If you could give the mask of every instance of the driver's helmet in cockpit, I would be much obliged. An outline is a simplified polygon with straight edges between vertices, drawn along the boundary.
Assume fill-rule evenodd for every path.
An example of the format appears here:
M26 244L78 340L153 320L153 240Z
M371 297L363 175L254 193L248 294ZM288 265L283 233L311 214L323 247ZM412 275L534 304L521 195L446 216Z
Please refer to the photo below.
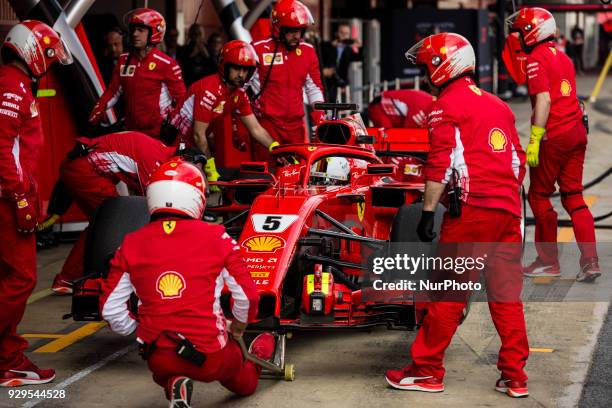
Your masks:
M349 184L350 170L349 159L342 157L328 157L319 160L312 165L310 175L310 185L332 186L345 185Z

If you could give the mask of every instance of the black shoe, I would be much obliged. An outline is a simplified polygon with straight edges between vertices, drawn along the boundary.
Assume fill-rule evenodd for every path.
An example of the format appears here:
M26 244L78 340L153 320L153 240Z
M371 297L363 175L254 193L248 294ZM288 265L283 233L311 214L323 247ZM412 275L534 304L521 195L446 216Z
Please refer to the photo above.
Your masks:
M186 377L173 377L169 382L170 394L171 397L170 401L169 408L189 408L192 406L190 405L192 394L193 388L193 384L191 379Z

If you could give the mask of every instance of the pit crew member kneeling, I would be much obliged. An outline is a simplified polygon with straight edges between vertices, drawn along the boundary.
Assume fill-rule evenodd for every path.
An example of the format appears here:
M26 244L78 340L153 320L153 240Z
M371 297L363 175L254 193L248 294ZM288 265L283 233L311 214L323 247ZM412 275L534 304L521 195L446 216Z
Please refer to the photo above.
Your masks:
M439 97L433 105L429 116L430 150L425 170L426 183L422 216L417 229L421 241L432 241L435 237L433 230L434 212L447 186L458 185L462 190L460 207L451 205L445 214L441 228L439 250L443 244L478 241L504 244L500 251L510 248L512 261L504 265L504 287L513 289L511 299L507 301L489 300L490 313L501 340L501 346L497 365L502 377L495 383L495 389L512 397L524 397L528 395L527 376L524 370L529 350L520 292L522 287L522 272L520 263L521 217L519 191L525 172L525 155L520 145L512 111L501 100L477 87L474 82L475 56L473 48L465 38L455 33L440 33L426 38L411 48L405 55L410 61L425 68L428 80ZM466 305L465 301L441 301L431 302L411 349L412 363L404 369L386 371L386 381L396 389L430 392L443 392L445 371L443 363L444 354L460 322ZM485 274L488 292L495 288L495 273Z
M255 285L247 271L238 246L222 226L201 221L205 205L205 180L199 169L190 163L176 160L164 164L152 175L147 191L147 201L152 222L139 230L127 235L111 262L109 273L103 284L100 308L102 315L114 332L127 336L136 330L142 355L147 362L155 382L165 389L171 407L189 407L192 390L192 379L205 382L219 381L223 386L239 395L247 396L255 392L261 369L245 359L237 342L228 337L228 331L234 338L242 336L248 321L256 316L259 298ZM250 352L264 360L270 360L274 350L274 337L268 333L262 333L251 343ZM233 301L233 320L228 330L220 303L220 295L225 284L230 291ZM140 301L137 320L128 312L127 302L132 293L137 293Z

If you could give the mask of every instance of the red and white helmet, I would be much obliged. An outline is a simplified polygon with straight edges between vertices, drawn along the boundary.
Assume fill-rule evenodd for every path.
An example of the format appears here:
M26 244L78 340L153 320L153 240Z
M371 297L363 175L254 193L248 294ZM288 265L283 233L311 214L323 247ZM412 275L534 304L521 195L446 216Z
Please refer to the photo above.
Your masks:
M273 7L271 15L271 31L274 38L280 39L281 35L281 29L284 27L291 29L305 29L309 26L314 24L314 19L308 8L302 3L296 0L280 0Z
M182 215L201 220L206 202L205 193L205 181L202 173L195 165L177 158L161 165L152 175L150 179L146 194L148 208L151 215L158 213Z
M128 12L129 20L128 26L143 26L149 29L149 38L148 42L153 45L157 45L163 40L166 29L166 25L164 17L157 11L149 8L139 8Z
M260 62L255 51L251 45L243 41L237 40L232 40L225 44L220 52L219 63L219 72L226 80L228 77L228 70L231 65L249 68L249 73L247 80L248 82Z
M409 49L405 54L406 58L414 64L425 66L429 78L432 85L439 87L450 81L469 73L475 73L475 55L474 50L469 41L459 34L453 33L439 33L425 38Z
M510 32L517 32L525 47L532 47L539 43L549 39L555 36L557 27L554 18L550 12L542 8L534 7L532 8L524 8L513 14L507 18L506 22Z
M3 59L5 50L10 50L20 58L27 66L34 77L39 78L45 75L51 65L57 62L67 66L73 62L70 52L58 33L46 24L36 20L25 20L13 26L7 35L2 47Z

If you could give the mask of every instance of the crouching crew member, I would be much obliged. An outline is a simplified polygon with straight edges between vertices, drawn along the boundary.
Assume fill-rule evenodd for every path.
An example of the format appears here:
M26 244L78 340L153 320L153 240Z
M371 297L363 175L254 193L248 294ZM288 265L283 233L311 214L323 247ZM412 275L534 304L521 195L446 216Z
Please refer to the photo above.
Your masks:
M36 179L43 138L42 126L34 95L38 79L42 78L54 63L68 64L72 62L71 56L57 33L46 24L33 20L26 20L14 26L8 33L1 49L3 64L0 68L0 287L0 387L40 384L52 381L56 375L54 369L40 369L28 359L24 353L29 343L17 333L17 327L23 316L28 299L36 285L37 276L35 228L37 224L38 196Z
M503 275L514 292L502 295L509 297L510 301L489 301L489 309L502 343L497 366L502 375L495 385L495 389L512 397L528 396L527 376L524 370L529 350L520 292L522 287L522 276L520 263L521 217L519 190L525 171L524 167L525 155L520 145L512 111L501 100L477 87L473 79L475 68L475 53L469 42L459 34L441 33L426 38L411 48L406 55L411 62L425 67L428 80L438 96L432 107L428 120L431 146L425 170L426 183L422 216L417 231L421 241L432 241L435 236L433 232L434 212L447 185L459 185L462 191L460 216L453 206L445 213L440 234L440 243L473 242L511 243L501 248L512 253ZM385 377L390 385L398 389L431 392L444 391L444 373L443 356L460 322L466 302L462 301L431 302L411 349L412 363L403 370L388 370ZM495 284L489 285L492 274L486 275L488 292L496 288Z
M163 143L140 132L127 131L114 133L93 139L85 138L78 139L77 145L60 166L60 180L80 209L91 221L97 209L105 200L118 196L117 184L124 181L132 194L143 195L150 176L156 168L176 154L185 154L174 147L167 147ZM69 282L83 276L83 259L87 232L87 228L81 234L64 263L61 271L54 279L52 289L57 295L70 294L72 290Z
M245 83L250 79L259 63L258 57L251 45L243 41L233 40L224 45L220 53L219 72L201 79L190 86L187 98L177 107L170 121L171 125L177 129L181 138L189 144L194 144L209 158L206 164L205 171L209 181L217 181L219 177L214 158L211 152L207 138L207 131L211 122L220 120L228 114L237 114L253 138L266 149L270 150L279 145L259 123L251 109L249 100L244 88ZM211 186L211 191L218 191L217 186Z
M368 106L368 119L373 123L375 127L392 128L416 128L427 127L427 116L429 112L429 108L434 100L432 96L426 92L415 90L393 90L389 91L385 91L380 95L373 99Z
M108 276L103 285L100 308L103 318L108 321L112 330L121 335L127 335L136 331L143 355L156 383L165 389L171 407L190 407L192 380L207 382L218 381L229 390L243 396L252 394L256 388L261 369L244 358L237 342L228 336L228 331L234 337L241 336L250 320L256 316L259 298L256 287L247 270L238 245L225 231L224 227L201 221L205 205L205 180L198 168L189 163L181 161L171 161L162 165L152 176L147 191L147 202L152 222L139 230L127 235L112 260ZM251 343L250 352L268 361L274 352L274 337L264 332ZM231 291L233 320L228 330L220 303L221 292L225 285ZM140 301L137 321L129 312L126 304L132 293L136 293Z
M557 245L557 214L551 204L550 197L556 190L555 184L559 185L562 205L571 217L573 229L581 252L580 267L576 281L591 282L601 275L595 243L594 219L583 198L582 178L587 141L587 133L583 119L583 113L576 95L575 69L569 57L557 48L555 41L556 23L551 13L541 8L525 8L509 17L510 31L517 32L523 49L526 53L527 83L533 109L530 143L527 147L527 163L530 167L530 183L528 199L536 221L535 232L537 259L524 270L525 275L530 277L545 276L559 277L561 273L558 260Z

